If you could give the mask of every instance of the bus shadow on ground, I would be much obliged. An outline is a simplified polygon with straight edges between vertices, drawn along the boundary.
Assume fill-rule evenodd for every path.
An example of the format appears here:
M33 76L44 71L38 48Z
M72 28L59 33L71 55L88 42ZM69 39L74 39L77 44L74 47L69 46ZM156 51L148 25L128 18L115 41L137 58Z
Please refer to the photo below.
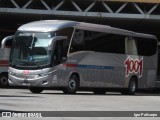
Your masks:
M39 97L40 99L40 96L36 96L32 95L33 96L26 96L25 94L23 95L0 95L0 99L2 97L11 97L9 98L16 97L22 97L20 98L25 97L23 98L28 97Z
M132 97L137 96L160 96L160 92L149 92L143 91L145 92L138 92L134 94L136 95L126 95L122 94L119 92L107 92L104 94L94 94L91 92L85 92L87 93L83 92L81 93L79 92L74 94L70 94L58 93L53 91L53 93L49 92L51 93L48 93L44 91L45 92L43 92L39 94L52 95L64 95L62 96L66 95L65 96L73 95L73 96L77 95L80 96L78 95L82 96L80 95L85 96L85 95L88 96L134 96ZM28 94L32 94L34 93L30 93Z
M70 95L81 95L86 96L84 95L95 96L160 96L160 89L150 90L139 90L134 94L136 95L126 95L119 93L121 92L109 91L104 94L94 94L93 92L89 91L78 91L77 93L73 94L65 94L59 90L49 89L45 89L41 94L40 92L39 95L43 94L54 95L67 95L65 96ZM10 90L15 89L21 89L26 90L25 92L23 91L18 92L24 94L24 96L17 95L0 95L0 97L37 97L39 96L35 96L33 95L38 95L39 94L32 93L28 90L28 87L9 87L5 88L0 88L1 89L6 89ZM25 96L27 94L31 95L33 96Z

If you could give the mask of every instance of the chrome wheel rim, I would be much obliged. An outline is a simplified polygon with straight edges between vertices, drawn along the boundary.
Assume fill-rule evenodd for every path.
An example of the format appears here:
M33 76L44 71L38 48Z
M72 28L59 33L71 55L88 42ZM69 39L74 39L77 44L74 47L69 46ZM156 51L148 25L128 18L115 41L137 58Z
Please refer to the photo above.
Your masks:
M71 79L69 82L69 88L73 90L76 88L76 84L75 80Z
M133 81L131 81L130 89L133 93L135 91L136 87L135 82Z

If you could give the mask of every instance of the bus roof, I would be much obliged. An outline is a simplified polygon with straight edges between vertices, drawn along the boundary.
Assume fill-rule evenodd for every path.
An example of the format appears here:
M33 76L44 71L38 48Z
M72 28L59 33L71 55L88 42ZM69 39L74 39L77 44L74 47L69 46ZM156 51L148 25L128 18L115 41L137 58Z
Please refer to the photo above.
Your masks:
M131 31L126 30L112 27L111 26L96 24L81 22L72 21L62 20L44 20L40 21L37 21L25 24L19 27L18 30L23 31L32 31L43 32L56 31L63 28L69 27L73 27L77 29L90 30L90 31L101 32L117 34L129 36L139 37L148 38L156 39L156 36L148 34L138 33Z
M23 25L18 28L18 30L25 31L34 31L43 32L56 31L63 28L69 27L73 27L75 26L77 22L72 21L58 20L43 20L41 21L37 21L28 23Z

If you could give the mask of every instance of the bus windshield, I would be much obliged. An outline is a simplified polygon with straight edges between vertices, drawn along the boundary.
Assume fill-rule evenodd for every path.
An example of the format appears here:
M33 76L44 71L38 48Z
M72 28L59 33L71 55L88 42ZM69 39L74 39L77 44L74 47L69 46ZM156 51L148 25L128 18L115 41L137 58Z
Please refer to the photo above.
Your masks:
M48 50L48 44L50 40L51 40L55 33L51 32L53 33L44 32L46 33L38 32L24 32L20 31L18 32L17 32L13 41L13 45L11 53L11 57L10 60L12 65L22 66L26 66L26 68L30 66L33 67L40 67L45 66L50 64L51 58L51 51Z

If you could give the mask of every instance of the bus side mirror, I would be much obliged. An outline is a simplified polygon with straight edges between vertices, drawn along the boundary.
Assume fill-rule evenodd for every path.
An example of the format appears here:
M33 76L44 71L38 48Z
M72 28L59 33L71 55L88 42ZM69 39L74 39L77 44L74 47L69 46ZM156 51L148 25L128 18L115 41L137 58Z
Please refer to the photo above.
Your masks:
M67 39L67 36L58 36L54 37L49 41L48 46L48 50L52 50L55 42L59 40Z
M5 47L6 41L14 38L14 35L10 36L8 36L3 39L1 43L1 49L4 49Z

